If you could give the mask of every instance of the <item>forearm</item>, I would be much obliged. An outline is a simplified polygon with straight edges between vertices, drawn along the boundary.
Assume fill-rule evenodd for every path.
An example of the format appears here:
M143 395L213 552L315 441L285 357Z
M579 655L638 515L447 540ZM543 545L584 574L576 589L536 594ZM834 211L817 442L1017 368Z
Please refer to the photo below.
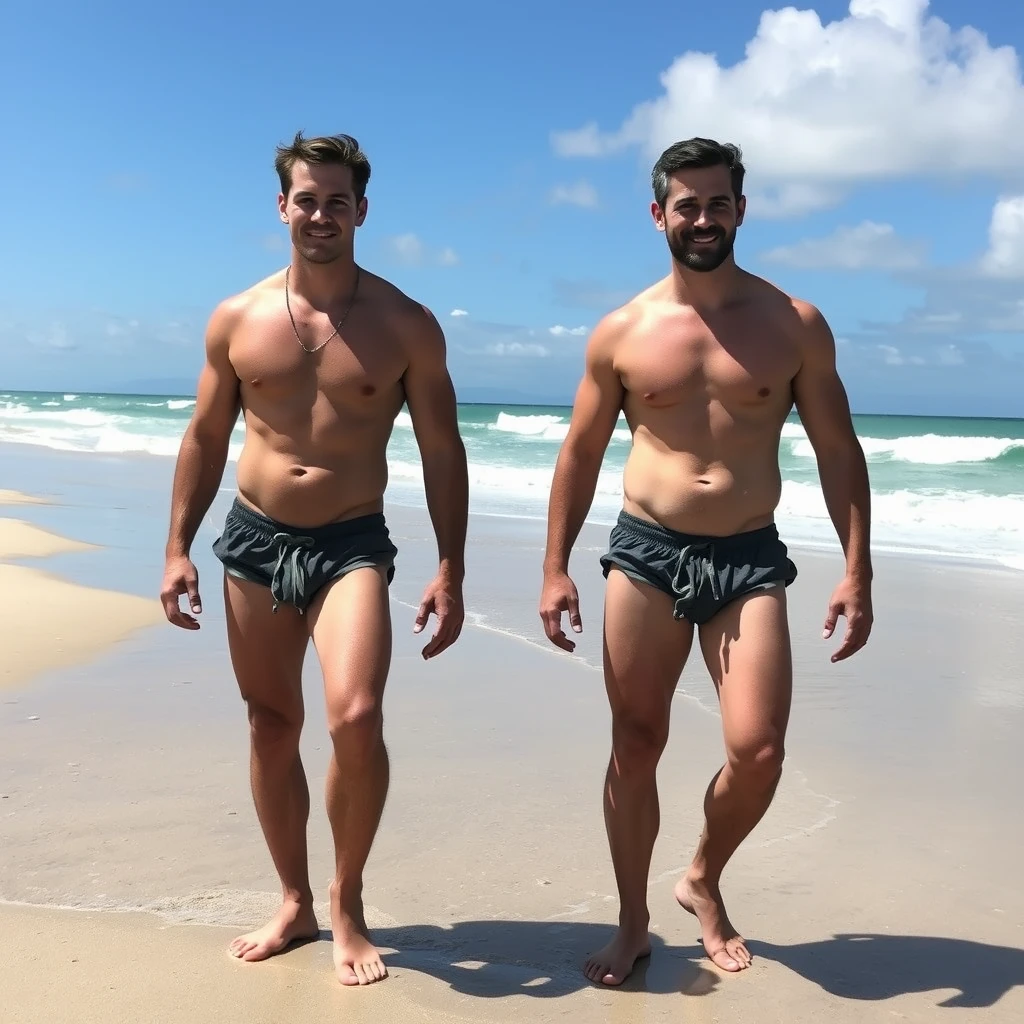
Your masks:
M848 576L870 581L872 577L870 545L870 484L865 459L860 444L856 442L843 449L826 453L819 460L819 474L825 503L844 552Z
M544 572L567 572L571 551L593 502L602 460L601 456L578 451L569 446L563 446L557 461L550 491L546 548L543 568Z
M463 581L465 570L465 552L468 512L468 474L465 450L461 440L455 439L441 451L427 453L422 456L425 492L428 510L437 542L440 571L458 582Z
M227 459L228 441L221 443L207 440L201 441L188 431L182 441L175 470L172 491L170 526L166 550L167 557L188 555L203 518L211 506L221 482Z

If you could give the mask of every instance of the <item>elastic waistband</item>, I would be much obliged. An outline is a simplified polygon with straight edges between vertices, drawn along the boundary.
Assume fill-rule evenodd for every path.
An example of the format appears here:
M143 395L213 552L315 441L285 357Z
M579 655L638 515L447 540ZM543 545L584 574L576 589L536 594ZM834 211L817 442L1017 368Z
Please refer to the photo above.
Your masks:
M325 538L334 538L387 529L384 512L371 513L353 518L311 527L300 527L278 522L260 513L242 501L236 495L228 516L256 529L262 530L270 534L283 533L298 537Z
M684 533L669 529L658 524L635 516L621 509L618 517L617 526L627 532L642 538L659 542L671 542L674 546L684 547L692 545L712 543L718 547L725 547L778 538L778 530L775 522L756 529L728 535L701 535Z

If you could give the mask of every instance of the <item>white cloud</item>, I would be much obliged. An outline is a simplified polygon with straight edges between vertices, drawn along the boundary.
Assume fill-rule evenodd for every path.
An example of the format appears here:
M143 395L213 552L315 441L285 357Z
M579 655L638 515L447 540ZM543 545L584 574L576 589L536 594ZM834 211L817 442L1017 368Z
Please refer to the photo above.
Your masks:
M586 335L588 329L584 326L580 326L572 328L566 327L562 325L555 325L548 328L550 334L556 337L564 337L568 336L581 337Z
M914 365L925 365L925 360L922 356L916 355L906 356L901 350L894 346L886 344L879 344L878 348L883 355L883 359L886 364L891 366Z
M453 249L447 247L436 251L431 249L414 233L406 233L386 239L385 244L391 257L405 266L421 266L429 264L444 266L455 266L460 260Z
M981 259L981 271L988 276L998 278L1024 278L1024 194L1000 199L994 207L989 227L989 249Z
M453 318L469 316L468 311L459 308L455 308L450 312L449 316Z
M554 205L573 205L584 208L596 208L598 204L598 194L596 188L590 183L584 179L568 185L559 185L554 187L549 194L549 201Z
M491 355L502 356L514 356L545 357L549 355L549 351L545 346L533 343L513 342L497 342L488 346L486 351Z
M751 213L793 215L833 205L856 184L890 178L924 177L958 179L968 172L1018 177L1024 162L1024 86L1016 53L1011 46L993 46L973 27L954 29L936 17L926 17L927 0L851 0L848 17L823 25L815 10L784 9L764 12L741 61L722 67L713 53L685 52L661 75L662 95L638 105L619 128L605 132L593 121L578 129L552 134L553 147L562 156L597 157L636 147L652 159L674 141L699 134L737 143L743 148L751 185ZM758 192L771 197L759 206Z
M922 264L924 255L922 245L899 238L892 225L865 221L854 227L839 227L830 236L802 240L792 245L775 248L761 255L765 261L797 268L859 270L909 270Z

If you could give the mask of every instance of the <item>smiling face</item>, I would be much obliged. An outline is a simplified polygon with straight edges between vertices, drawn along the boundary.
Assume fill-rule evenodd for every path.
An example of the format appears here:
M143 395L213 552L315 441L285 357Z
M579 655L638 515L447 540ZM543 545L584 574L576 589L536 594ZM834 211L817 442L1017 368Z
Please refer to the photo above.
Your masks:
M291 186L287 195L280 194L278 200L281 219L289 228L292 244L300 256L312 263L327 264L352 253L355 229L363 223L367 209L367 199L357 200L352 168L334 163L311 163L300 161L294 164L291 173Z
M652 215L659 230L664 232L671 255L685 269L700 272L710 272L722 265L732 254L737 229L743 220L746 199L734 195L730 170L724 165L680 169L670 175L664 208L656 201L651 205Z

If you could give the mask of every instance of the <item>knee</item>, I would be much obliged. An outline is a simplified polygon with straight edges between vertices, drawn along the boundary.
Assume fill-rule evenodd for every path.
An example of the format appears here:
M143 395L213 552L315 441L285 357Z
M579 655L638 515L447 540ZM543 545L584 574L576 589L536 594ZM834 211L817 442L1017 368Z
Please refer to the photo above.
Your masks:
M751 784L761 783L766 786L774 784L781 775L785 756L784 741L778 737L753 739L749 742L732 747L729 751L729 763L733 773L741 776Z
M348 759L370 756L383 736L383 716L380 702L372 699L357 698L340 703L328 711L328 728L337 755L343 755Z
M613 756L620 776L644 776L654 774L668 740L668 720L654 719L622 712L613 718Z
M290 756L298 747L303 722L301 713L289 715L268 706L249 699L247 703L251 738L254 748L267 755L281 754Z

